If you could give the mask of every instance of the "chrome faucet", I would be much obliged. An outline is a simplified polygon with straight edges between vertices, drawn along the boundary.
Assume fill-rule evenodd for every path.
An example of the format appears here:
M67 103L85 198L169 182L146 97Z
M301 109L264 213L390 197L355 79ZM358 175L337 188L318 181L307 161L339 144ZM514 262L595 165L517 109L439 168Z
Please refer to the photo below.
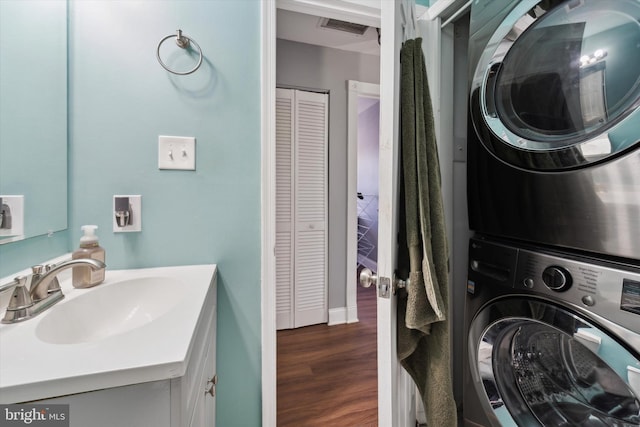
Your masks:
M49 308L64 297L56 276L61 271L81 265L90 267L93 271L107 266L99 260L81 258L69 260L56 265L37 265L32 267L31 275L17 277L8 286L16 285L1 323L14 323L26 320L33 317Z

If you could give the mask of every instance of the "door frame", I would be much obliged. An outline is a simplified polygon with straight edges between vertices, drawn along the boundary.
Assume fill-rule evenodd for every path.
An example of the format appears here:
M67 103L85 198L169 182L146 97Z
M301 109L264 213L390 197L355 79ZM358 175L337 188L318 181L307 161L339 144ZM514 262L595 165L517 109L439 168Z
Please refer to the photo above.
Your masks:
M343 20L381 27L382 9L351 0L325 0L321 2L314 0L264 0L260 2L261 40L261 73L260 77L261 89L261 248L261 332L262 426L267 427L275 427L277 415L277 376L276 372L277 360L275 266L275 110L276 68L276 11L278 7L296 12L316 14ZM388 412L397 406L395 402L385 402L389 407L384 410ZM393 22L396 13L392 13L386 22ZM389 2L386 8L393 7L393 2Z
M275 175L276 165L276 134L275 130L276 116L275 110L276 100L276 0L264 0L260 2L261 38L261 70L260 74L261 98L260 112L261 116L261 276L261 351L262 426L267 427L276 427L277 407L276 397L277 389L276 365L277 361L276 322L276 293L275 282L276 262L275 258L276 226L275 206L276 196L276 179Z
M345 281L346 285L346 323L358 322L357 299L357 283L356 279L357 269L357 252L358 248L357 233L357 182L358 140L358 97L380 99L380 85L377 84L348 80L347 104L348 122L347 126L348 138L347 146L348 151L347 206L347 264Z

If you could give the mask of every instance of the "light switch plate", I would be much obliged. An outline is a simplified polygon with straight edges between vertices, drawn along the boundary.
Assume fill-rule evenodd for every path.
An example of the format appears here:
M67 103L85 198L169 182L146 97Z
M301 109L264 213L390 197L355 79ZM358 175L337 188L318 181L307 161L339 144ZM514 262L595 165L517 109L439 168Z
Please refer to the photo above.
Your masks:
M113 195L112 216L113 232L140 232L141 230L142 219L141 206L141 195ZM115 211L116 199L121 197L125 197L129 198L129 202L131 215L131 224L121 227L116 223Z
M7 243L14 241L24 239L24 195L0 195L3 204L8 205L11 212L11 228L7 229L0 228L0 244Z
M158 169L195 170L195 137L164 136L159 136L158 141Z

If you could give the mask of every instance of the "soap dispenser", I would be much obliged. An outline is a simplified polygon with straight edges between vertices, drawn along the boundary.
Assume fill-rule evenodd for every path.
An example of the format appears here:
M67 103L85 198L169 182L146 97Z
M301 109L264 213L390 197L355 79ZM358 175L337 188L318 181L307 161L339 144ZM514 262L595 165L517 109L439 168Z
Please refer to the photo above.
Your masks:
M98 260L105 263L105 250L99 246L98 237L94 232L98 227L95 225L85 225L81 227L83 235L80 239L79 247L72 255L72 259L88 258ZM94 270L87 266L77 266L73 268L72 277L72 283L75 288L88 288L99 284L103 282L105 278L105 268Z

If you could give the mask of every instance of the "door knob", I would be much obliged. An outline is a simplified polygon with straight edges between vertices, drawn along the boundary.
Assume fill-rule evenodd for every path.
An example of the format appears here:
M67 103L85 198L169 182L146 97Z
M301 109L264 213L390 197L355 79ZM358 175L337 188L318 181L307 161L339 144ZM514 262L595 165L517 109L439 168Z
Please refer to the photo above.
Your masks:
M383 277L379 279L377 275L372 272L369 268L364 268L361 272L359 278L359 282L362 287L367 288L371 287L373 285L377 285L379 296L385 298L389 298L390 293L396 294L398 289L405 288L410 285L410 279L404 280L399 279L394 276L393 280Z
M368 288L373 285L377 285L378 279L377 275L372 272L369 268L365 268L360 272L359 281L360 285L365 288Z

